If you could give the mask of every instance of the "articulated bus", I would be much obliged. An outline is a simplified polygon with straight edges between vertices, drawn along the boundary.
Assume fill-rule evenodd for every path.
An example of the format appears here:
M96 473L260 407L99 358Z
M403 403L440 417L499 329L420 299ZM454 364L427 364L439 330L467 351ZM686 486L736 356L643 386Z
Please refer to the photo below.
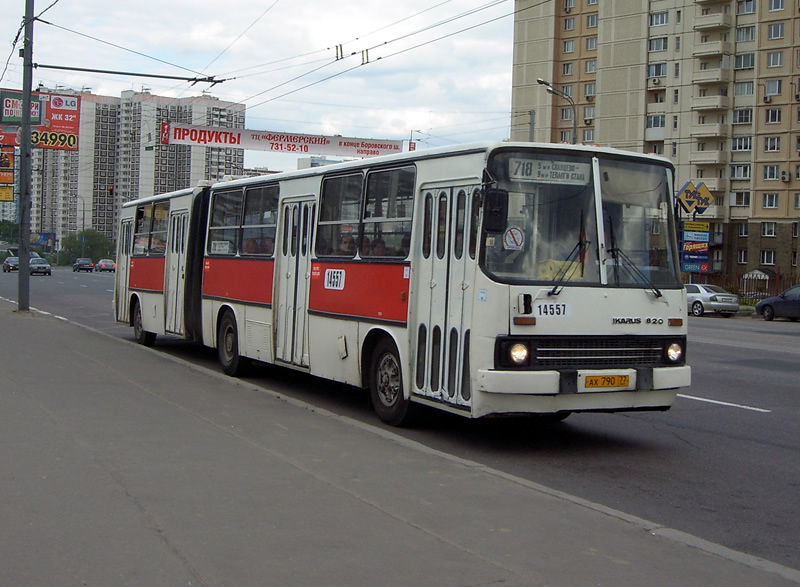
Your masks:
M374 409L384 422L402 426L422 404L472 418L496 415L538 414L557 421L574 412L670 409L679 389L690 384L690 367L686 364L687 304L679 273L673 193L674 168L667 159L601 147L508 142L475 144L405 153L198 187L132 201L122 206L114 300L116 320L132 326L137 342L151 346L158 335L171 335L216 348L223 372L237 377L253 359L368 389Z

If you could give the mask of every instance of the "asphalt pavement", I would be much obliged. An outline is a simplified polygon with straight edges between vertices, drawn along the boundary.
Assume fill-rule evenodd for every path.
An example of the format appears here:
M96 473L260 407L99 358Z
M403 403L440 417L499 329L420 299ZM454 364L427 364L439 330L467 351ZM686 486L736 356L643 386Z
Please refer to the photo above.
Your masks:
M0 302L0 585L28 586L189 585L465 585L784 585L800 583L800 572L595 504L404 439L378 423L366 425L247 383L44 313L18 311L7 299Z

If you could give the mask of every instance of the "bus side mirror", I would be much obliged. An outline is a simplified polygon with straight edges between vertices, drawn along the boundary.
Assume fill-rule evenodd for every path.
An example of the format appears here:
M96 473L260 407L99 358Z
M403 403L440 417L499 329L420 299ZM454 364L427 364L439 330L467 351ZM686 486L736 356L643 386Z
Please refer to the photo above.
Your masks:
M507 226L508 204L508 194L505 190L489 189L485 194L483 221L483 227L486 232L499 233L504 232Z

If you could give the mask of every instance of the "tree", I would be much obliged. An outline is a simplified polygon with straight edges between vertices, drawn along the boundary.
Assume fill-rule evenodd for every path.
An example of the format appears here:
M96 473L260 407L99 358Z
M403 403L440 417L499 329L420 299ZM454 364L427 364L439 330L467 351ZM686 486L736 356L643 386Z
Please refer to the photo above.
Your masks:
M59 264L71 264L77 257L88 257L96 261L102 258L114 258L114 243L103 234L93 229L87 229L73 234L69 235L62 239L62 250L59 256Z
M0 240L7 242L16 244L19 239L19 224L11 222L3 219L0 223Z

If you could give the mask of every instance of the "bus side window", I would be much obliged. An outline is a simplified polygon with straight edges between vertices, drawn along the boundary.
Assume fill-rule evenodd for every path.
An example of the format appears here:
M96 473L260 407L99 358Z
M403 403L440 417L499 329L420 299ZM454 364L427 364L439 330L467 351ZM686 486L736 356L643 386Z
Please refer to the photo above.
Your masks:
M410 166L400 168L373 172L368 175L365 200L362 243L371 242L372 247L362 247L362 256L404 258L408 255L413 211L413 199L415 188L415 168Z
M274 254L279 190L278 184L270 186L262 186L246 190L244 202L244 213L242 231L242 247L241 254L246 255L265 255L270 256Z
M152 206L141 206L137 207L136 214L135 230L132 255L141 256L146 255L149 249L149 239L152 221Z
M360 215L363 175L360 173L335 177L328 177L323 180L315 252L317 256L340 256L351 257L355 256L356 248L355 244L358 238L358 224Z
M241 190L217 191L212 196L210 219L208 234L208 253L218 255L233 255L237 253L240 236L240 226L242 210L242 202L243 196Z

